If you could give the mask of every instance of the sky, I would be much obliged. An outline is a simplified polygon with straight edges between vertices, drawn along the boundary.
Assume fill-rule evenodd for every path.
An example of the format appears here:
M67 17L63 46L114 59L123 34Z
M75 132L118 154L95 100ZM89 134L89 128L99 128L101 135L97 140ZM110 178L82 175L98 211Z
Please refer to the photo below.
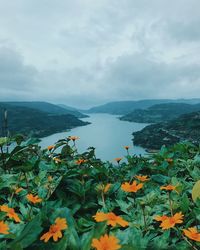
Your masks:
M200 0L83 0L0 0L0 101L46 101L59 104L60 103L83 108L97 105L112 101L123 100L133 100L159 98L200 98Z

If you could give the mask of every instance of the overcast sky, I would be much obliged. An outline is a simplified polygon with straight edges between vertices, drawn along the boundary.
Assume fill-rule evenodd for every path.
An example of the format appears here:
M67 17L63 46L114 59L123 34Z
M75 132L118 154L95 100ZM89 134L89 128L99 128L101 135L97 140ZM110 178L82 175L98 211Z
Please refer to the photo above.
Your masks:
M185 98L200 97L200 0L194 0L51 0L0 0L0 101L19 100L42 100L57 103L62 103L78 107L87 107L117 100L135 100L149 98Z

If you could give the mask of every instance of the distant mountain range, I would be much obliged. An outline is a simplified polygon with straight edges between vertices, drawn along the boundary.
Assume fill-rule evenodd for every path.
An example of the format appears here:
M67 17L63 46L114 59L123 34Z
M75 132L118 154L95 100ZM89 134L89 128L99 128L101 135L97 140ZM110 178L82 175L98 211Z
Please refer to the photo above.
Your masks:
M86 115L81 113L77 110L74 108L66 106L61 104L57 105L51 103L45 102L5 102L3 103L15 106L31 108L39 110L45 112L53 114L69 114L73 115L78 118L82 118L89 117Z
M168 146L181 141L187 140L192 142L198 144L200 143L200 111L192 113L185 114L175 119L168 121L151 125L146 127L140 131L132 133L134 137L133 140L135 145L139 145L147 149L159 149L163 145Z
M128 114L121 117L120 120L142 123L156 123L171 120L183 114L199 111L200 111L200 103L196 104L178 103L166 103L164 104L160 104L154 105L146 109L137 109Z
M200 98L198 99L152 99L147 100L131 101L124 101L112 102L99 106L93 107L88 110L85 111L88 113L107 113L117 115L125 115L137 109L146 109L152 106L157 104L172 103L178 103L195 104L200 103Z
M39 137L43 137L57 132L61 132L78 126L88 125L88 122L84 122L80 120L76 117L84 117L86 116L77 111L70 111L56 105L50 103L42 102L0 102L0 128L2 128L0 131L0 136L5 136L4 129L3 113L6 108L8 115L8 126L9 132L13 135L17 133L22 133L26 135L33 135Z

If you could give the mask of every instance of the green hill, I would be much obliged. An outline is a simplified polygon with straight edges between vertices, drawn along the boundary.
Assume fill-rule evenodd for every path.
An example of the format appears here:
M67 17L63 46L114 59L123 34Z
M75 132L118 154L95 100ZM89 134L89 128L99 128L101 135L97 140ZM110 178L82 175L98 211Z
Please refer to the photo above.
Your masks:
M3 113L5 109L7 109L8 117L8 127L9 131L12 135L16 133L22 133L26 135L33 135L38 137L42 137L58 132L64 131L71 128L79 126L87 125L88 123L80 120L76 117L70 114L54 114L41 111L36 109L26 107L18 106L14 106L13 102L12 105L5 103L0 103L0 125L3 129ZM0 136L4 136L2 129L0 130Z
M6 104L22 107L26 107L39 110L45 112L53 114L70 114L75 116L78 118L84 118L88 116L86 115L85 115L74 109L75 110L69 109L66 107L62 107L51 103L45 102L6 102Z
M183 114L199 111L200 109L200 103L198 104L193 105L184 103L167 103L163 104L160 104L154 105L146 109L139 109L135 110L128 114L121 117L120 120L143 123L154 123L171 120L174 119Z
M135 145L139 145L147 149L159 149L163 145L169 146L169 145L186 140L198 144L200 141L200 111L192 113L185 114L177 118L170 121L150 125L146 127L140 131L133 133L134 137L133 140Z
M137 109L146 109L152 106L157 104L170 103L174 102L177 103L182 103L195 104L200 103L200 99L179 99L175 100L169 99L146 99L148 100L130 101L126 101L110 102L106 104L99 106L94 107L88 110L87 109L87 113L107 113L117 115L125 115Z

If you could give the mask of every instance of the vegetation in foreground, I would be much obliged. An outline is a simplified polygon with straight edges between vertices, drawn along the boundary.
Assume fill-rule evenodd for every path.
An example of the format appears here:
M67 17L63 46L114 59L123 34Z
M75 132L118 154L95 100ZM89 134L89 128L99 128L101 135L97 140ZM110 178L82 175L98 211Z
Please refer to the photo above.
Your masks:
M41 149L35 140L31 139L24 141L23 137L19 136L9 142L16 142L16 147L9 153L7 147L8 139L1 137L0 146L1 152L0 161L0 249L12 249L19 250L24 249L87 250L91 249L104 250L113 250L120 249L127 250L160 249L183 250L200 248L200 148L188 143L177 144L170 148L162 147L159 153L143 157L129 156L129 146L124 146L126 162L120 158L116 158L114 164L107 162L103 162L95 157L95 150L91 147L84 154L79 154L75 144L78 137L72 136L59 141L45 149Z

